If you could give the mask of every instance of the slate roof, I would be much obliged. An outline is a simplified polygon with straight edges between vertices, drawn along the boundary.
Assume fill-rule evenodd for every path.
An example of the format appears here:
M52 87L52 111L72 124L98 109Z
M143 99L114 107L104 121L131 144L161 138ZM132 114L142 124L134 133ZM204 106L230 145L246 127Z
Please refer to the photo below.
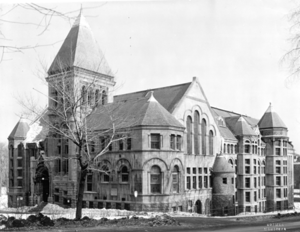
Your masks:
M29 131L29 126L27 122L23 119L20 119L19 121L14 128L10 134L8 138L9 139L25 139L28 131Z
M99 106L91 115L88 120L89 127L92 127L96 130L100 130L112 128L112 124L114 123L116 128L128 128L138 126L156 126L171 127L184 128L184 126L171 114L157 101L151 92L145 96L141 98L135 99L129 99L122 101L117 101L113 103L108 104L104 106Z
M236 136L247 135L257 135L253 129L252 129L250 124L245 120L243 116L238 116L234 117L230 117L226 118L225 119L227 125L230 129Z
M242 116L241 115L241 114L234 112L232 112L218 108L214 107L211 107L213 111L217 115L223 117L224 119L230 117ZM258 124L259 120L245 115L242 115L245 120L252 126L256 126Z
M229 164L229 163L225 156L223 155L219 155L217 156L216 156L214 164L212 168L212 171L215 173L235 173L235 171L233 165Z
M272 111L272 108L271 103L270 105L263 116L260 120L258 124L261 129L272 128L287 128L286 126L277 113Z
M237 140L234 135L227 127L219 126L218 125L219 129L219 130L223 138L232 140L237 141Z
M95 72L104 74L109 76L113 76L111 69L110 69L106 60L95 39L92 32L83 15L79 13L79 15L72 27L50 67L48 71L48 74L56 73L74 66Z
M149 91L153 91L154 96L161 105L167 110L168 110L171 114L178 103L182 98L187 90L191 84L191 82L190 82L188 83L187 83L171 86L164 87L160 88L144 90L142 91L125 94L119 95L114 96L114 101L116 102L132 100L136 100L145 97L146 95Z

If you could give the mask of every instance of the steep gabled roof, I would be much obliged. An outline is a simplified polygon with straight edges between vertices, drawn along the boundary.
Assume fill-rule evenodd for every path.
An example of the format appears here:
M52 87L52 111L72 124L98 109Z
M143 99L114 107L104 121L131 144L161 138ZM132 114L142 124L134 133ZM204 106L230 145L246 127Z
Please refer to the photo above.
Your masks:
M271 103L261 119L260 120L258 124L260 129L273 128L287 128L286 126L277 113L272 111L272 108Z
M128 128L136 126L152 126L171 127L184 128L184 126L170 113L154 98L152 91L144 97L136 99L130 99L123 101L119 101L109 104L105 106L99 106L90 116L88 121L89 127L91 127L95 130L99 130L112 128L112 123L114 122L116 128Z
M153 94L155 98L163 107L171 113L174 109L177 104L184 95L191 83L191 82L187 83L186 83L178 85L163 87L162 88L150 89L142 91L125 94L119 95L114 96L114 101L117 102L123 101L136 100L145 97L146 95L149 91L153 91Z
M9 139L25 139L27 135L27 133L29 130L29 126L27 122L23 119L20 119L19 121L14 128L10 134L8 138Z
M83 15L80 13L63 43L60 49L50 67L48 71L49 75L65 70L74 66L95 72L104 74L109 76L113 76L113 75L104 56L97 43L90 28Z
M255 132L244 118L243 116L238 116L234 117L231 117L225 118L226 123L235 136L252 135L257 135Z

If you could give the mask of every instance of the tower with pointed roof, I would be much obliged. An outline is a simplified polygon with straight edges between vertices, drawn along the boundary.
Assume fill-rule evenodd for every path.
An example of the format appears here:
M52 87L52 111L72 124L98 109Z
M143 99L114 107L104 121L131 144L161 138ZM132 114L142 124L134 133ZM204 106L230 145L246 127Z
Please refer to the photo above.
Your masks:
M264 186L263 182L264 174L261 170L263 163L261 159L261 152L264 148L264 145L261 140L259 132L257 126L249 124L245 116L239 115L238 116L228 117L225 119L228 127L236 137L238 141L238 145L236 151L237 155L236 164L236 186L237 190L236 194L237 206L237 213L244 212L259 212L264 211L265 205L265 199L263 196Z
M91 29L81 11L77 18L48 70L48 76L46 79L48 83L49 91L49 106L55 106L60 99L59 89L63 84L72 91L74 91L75 96L80 96L83 94L83 101L92 106L99 104L105 104L113 101L113 86L115 85L114 76L107 62L103 53L97 43L91 30Z
M289 146L293 146L289 142L288 131L286 126L282 120L277 113L273 111L271 103L268 108L258 123L258 124L262 138L266 145L265 153L266 159L266 168L265 172L266 178L265 185L266 183L267 211L281 210L293 207L293 176L292 172L293 166L293 156L290 152Z

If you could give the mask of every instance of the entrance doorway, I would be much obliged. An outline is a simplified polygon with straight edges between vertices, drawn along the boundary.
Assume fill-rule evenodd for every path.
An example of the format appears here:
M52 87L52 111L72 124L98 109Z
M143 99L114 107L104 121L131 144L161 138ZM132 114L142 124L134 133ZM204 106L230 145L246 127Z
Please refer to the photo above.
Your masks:
M196 207L196 211L198 214L202 214L202 205L200 200L197 200L195 205Z
M40 199L45 202L48 202L49 192L49 175L48 168L43 165L38 165L38 167L36 171L35 182L37 188L35 189L38 191L35 193L41 197Z

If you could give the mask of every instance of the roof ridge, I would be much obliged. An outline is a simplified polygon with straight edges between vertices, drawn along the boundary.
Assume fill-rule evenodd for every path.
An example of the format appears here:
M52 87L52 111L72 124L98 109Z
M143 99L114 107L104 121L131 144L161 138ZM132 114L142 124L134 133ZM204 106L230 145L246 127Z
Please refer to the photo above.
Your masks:
M128 95L136 93L140 93L144 92L148 91L146 92L154 91L160 89L162 89L167 88L180 86L190 84L193 82L188 82L186 83L185 83L174 85L161 87L149 89L147 89L139 91L122 94L117 95L113 96L115 97L121 96Z

